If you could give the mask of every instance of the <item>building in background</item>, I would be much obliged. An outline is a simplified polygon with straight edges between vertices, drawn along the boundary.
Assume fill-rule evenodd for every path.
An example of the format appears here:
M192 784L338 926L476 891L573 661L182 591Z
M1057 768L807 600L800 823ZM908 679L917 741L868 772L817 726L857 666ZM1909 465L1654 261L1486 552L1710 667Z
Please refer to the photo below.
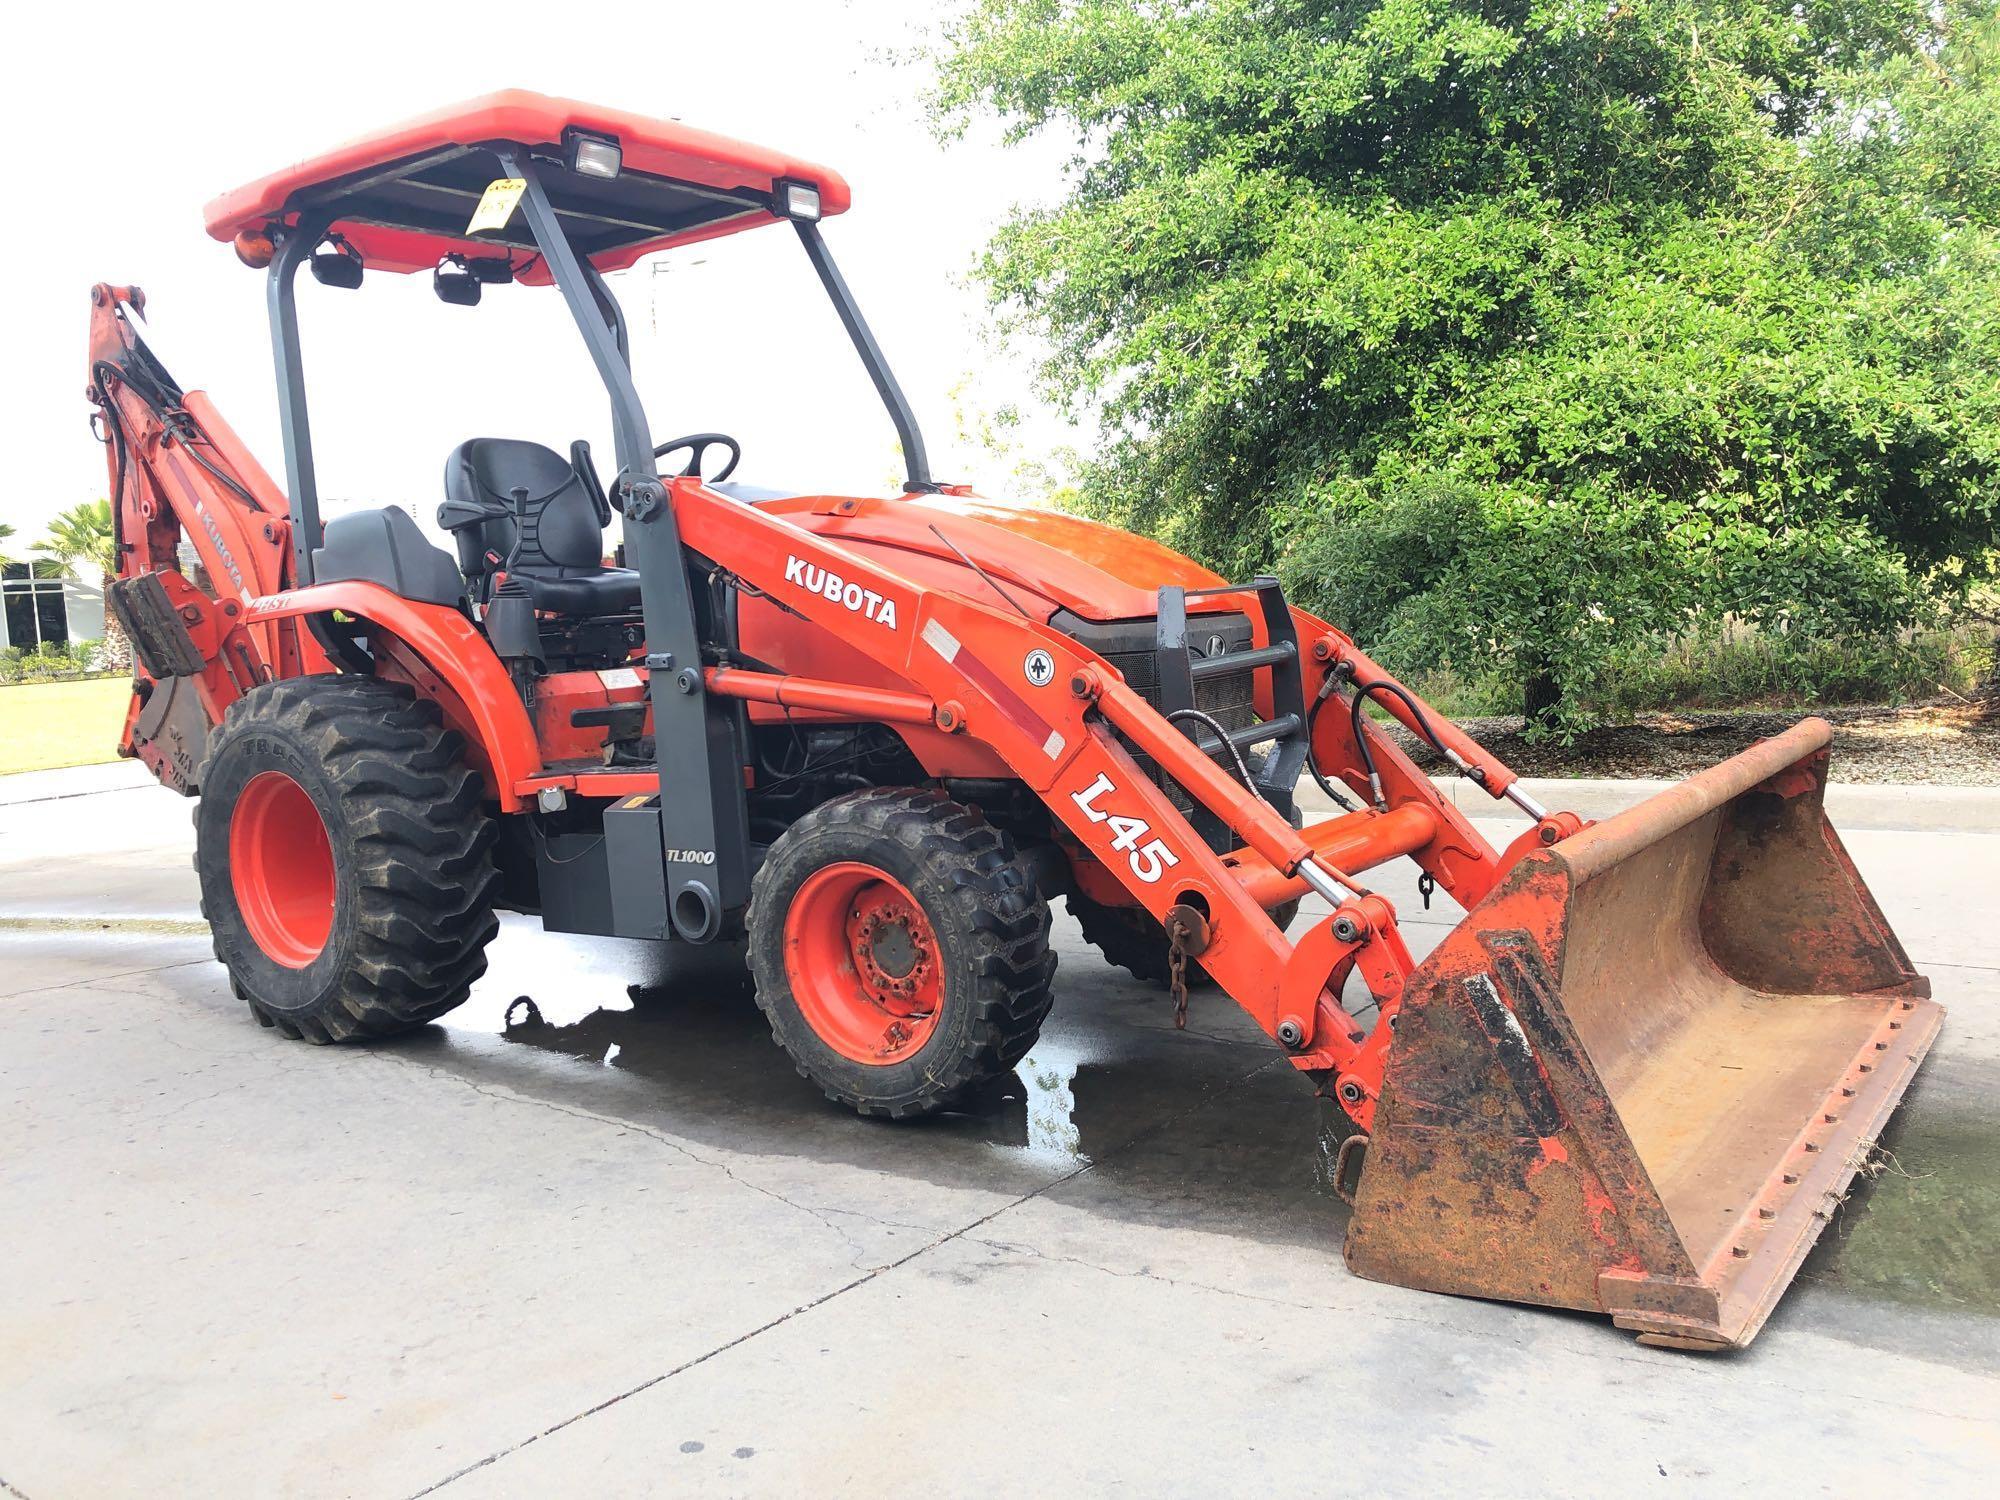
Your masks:
M99 583L68 577L35 577L29 564L10 562L0 568L0 645L30 650L45 642L64 643L104 637L104 601Z

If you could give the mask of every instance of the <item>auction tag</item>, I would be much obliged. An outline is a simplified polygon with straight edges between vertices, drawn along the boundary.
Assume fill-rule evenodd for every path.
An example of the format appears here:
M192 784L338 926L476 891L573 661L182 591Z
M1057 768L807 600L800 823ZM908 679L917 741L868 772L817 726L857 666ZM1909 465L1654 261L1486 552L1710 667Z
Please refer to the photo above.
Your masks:
M499 230L507 224L525 191L526 180L518 178L506 178L492 181L487 186L467 227L467 235Z

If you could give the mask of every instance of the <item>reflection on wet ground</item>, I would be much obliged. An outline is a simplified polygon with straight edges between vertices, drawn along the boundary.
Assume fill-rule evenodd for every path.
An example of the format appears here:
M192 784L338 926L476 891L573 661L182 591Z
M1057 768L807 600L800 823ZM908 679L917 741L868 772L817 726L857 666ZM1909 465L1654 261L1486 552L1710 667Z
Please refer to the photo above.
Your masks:
M394 1045L506 1087L726 1149L886 1171L926 1182L1022 1191L1063 1178L1061 1201L1130 1221L1188 1227L1337 1250L1348 1212L1331 1189L1337 1150L1351 1129L1219 991L1196 991L1186 1032L1174 1031L1168 999L1109 967L1059 922L1058 1002L1042 1037L1014 1074L953 1114L902 1124L863 1120L824 1100L773 1044L737 951L558 937L511 918L494 948L491 975L444 1025ZM1863 1302L2000 1315L2000 1188L1991 1165L2000 1116L1991 1100L1995 1068L1982 1060L1933 1059L1884 1138L1878 1164L1860 1181L1801 1273L1801 1288ZM1781 1321L1797 1315L1796 1295L1780 1307Z
M1993 1092L1993 1073L1947 1057L1931 1059L1881 1136L1876 1153L1803 1268L1800 1280L1869 1298L2000 1315L2000 1139L2000 1100Z
M1346 1214L1328 1187L1333 1153L1351 1127L1219 991L1196 991L1187 1031L1175 1032L1169 999L1110 967L1071 935L1062 942L1057 1005L1041 1037L1013 1074L953 1112L920 1122L866 1121L825 1100L774 1045L737 951L719 947L700 950L550 935L511 918L494 946L489 976L441 1026L390 1045L509 1088L737 1151L797 1156L891 1171L934 1182L1019 1190L1090 1165L1117 1193L1120 1214L1282 1240L1336 1245Z

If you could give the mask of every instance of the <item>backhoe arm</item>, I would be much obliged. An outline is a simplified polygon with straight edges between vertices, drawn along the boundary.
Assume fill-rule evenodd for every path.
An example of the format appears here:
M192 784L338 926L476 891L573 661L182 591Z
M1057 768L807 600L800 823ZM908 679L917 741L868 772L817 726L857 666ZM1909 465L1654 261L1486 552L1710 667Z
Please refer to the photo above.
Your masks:
M290 586L290 529L283 497L203 394L181 390L146 337L141 290L99 283L92 292L87 395L94 405L93 427L105 447L117 563L106 602L133 644L135 689L120 742L121 753L140 757L169 787L194 792L206 734L240 694L270 677L324 669L324 654L293 620L252 621L250 602ZM192 579L182 571L184 539L200 561Z

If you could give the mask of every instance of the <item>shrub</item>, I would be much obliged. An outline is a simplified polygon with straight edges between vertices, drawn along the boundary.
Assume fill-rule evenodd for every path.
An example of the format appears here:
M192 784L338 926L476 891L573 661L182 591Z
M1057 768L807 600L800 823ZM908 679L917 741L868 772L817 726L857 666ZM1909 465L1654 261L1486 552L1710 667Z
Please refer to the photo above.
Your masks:
M95 639L83 639L70 642L45 641L32 648L13 646L0 651L0 681L33 682L65 680L101 674L107 670L103 643Z
M1550 729L1571 731L1607 700L1610 666L1740 622L1783 642L1788 669L1832 683L1841 652L1897 652L1996 567L2000 489L2000 25L1988 0L1688 0L1592 6L1386 0L974 0L944 28L934 105L946 130L981 112L1076 145L1060 201L1015 213L989 246L981 271L1002 317L1041 336L1046 389L1102 433L1078 503L1240 576L1272 566L1400 671L1506 681Z

